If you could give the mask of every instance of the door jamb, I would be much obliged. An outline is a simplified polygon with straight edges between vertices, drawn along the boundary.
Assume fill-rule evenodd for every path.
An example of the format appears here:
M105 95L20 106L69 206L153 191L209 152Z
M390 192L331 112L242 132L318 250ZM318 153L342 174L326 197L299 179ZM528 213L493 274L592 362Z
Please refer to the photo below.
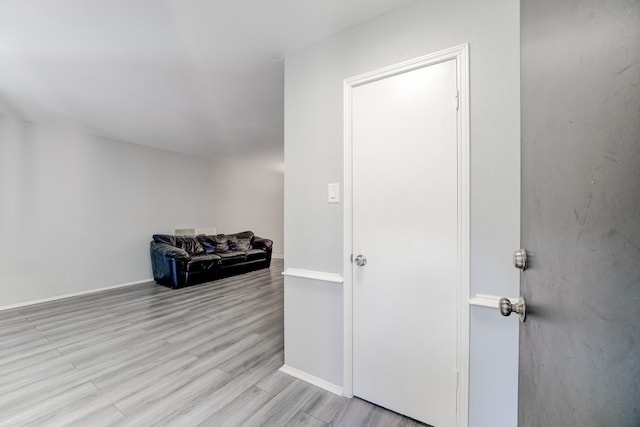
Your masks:
M456 364L458 372L457 399L457 426L462 427L468 426L469 364L469 311L468 306L470 291L469 269L470 225L470 139L469 116L469 44L465 43L457 46L346 79L343 86L344 99L343 172L344 209L343 214L343 267L343 308L344 320L343 396L353 397L353 286L352 277L353 265L351 259L353 248L352 242L353 236L352 128L352 89L358 86L395 75L454 59L456 63L456 76L458 92L457 138L458 156L458 308L457 357Z

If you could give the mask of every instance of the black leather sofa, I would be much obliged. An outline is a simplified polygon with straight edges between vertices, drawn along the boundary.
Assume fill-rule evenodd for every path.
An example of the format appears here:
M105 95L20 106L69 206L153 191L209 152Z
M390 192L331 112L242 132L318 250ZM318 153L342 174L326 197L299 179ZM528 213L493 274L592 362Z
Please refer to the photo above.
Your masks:
M150 253L154 279L157 283L174 288L210 281L229 276L246 272L270 267L273 242L269 239L258 237L251 231L225 235L176 236L159 234L153 235L153 239L150 243Z

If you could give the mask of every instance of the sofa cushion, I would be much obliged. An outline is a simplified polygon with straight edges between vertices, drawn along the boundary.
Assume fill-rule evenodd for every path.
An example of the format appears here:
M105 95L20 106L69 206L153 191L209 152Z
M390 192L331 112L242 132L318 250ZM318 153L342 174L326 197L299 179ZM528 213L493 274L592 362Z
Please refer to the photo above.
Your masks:
M251 249L244 251L246 254L246 261L251 261L263 259L266 259L267 255L265 251L258 249Z
M221 259L219 256L212 254L207 254L203 255L195 256L187 263L187 272L200 272L204 271L213 270L217 266Z
M175 246L185 250L191 256L205 254L205 250L199 241L195 236L175 236Z
M245 252L241 251L227 251L225 252L218 252L215 254L221 258L220 264L225 266L235 264L246 261L246 256Z
M226 235L229 245L229 249L233 251L245 251L251 249L251 238L239 238L235 235Z

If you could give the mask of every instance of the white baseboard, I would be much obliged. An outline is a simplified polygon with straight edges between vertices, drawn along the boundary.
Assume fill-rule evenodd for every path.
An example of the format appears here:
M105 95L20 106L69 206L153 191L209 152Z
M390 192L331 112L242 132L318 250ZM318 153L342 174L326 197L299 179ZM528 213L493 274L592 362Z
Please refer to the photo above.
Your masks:
M41 299L28 301L0 307L0 311L32 305L47 302L68 298L78 296L90 294L113 289L129 286L150 282L152 282L155 280L152 278L151 278L130 282L94 289L87 290L74 293L67 294Z
M285 364L280 369L281 372L287 374L337 395L342 396L343 388L339 386L317 377L300 370L291 367Z

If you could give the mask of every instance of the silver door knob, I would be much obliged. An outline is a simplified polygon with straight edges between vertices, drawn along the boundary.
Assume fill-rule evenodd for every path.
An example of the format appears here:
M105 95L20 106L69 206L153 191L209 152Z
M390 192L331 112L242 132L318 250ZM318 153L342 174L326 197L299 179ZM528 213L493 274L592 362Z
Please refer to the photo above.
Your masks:
M357 266L365 266L367 262L367 258L364 255L360 254L355 257L354 261Z
M514 252L513 257L514 267L521 270L521 271L525 271L527 269L528 265L528 255L526 249L519 249Z
M521 322L525 322L526 318L526 304L523 298L521 296L518 302L514 304L507 298L502 297L499 301L499 307L500 311L503 316L510 316L511 313L517 313L519 317Z

